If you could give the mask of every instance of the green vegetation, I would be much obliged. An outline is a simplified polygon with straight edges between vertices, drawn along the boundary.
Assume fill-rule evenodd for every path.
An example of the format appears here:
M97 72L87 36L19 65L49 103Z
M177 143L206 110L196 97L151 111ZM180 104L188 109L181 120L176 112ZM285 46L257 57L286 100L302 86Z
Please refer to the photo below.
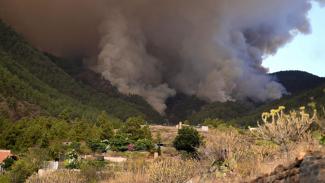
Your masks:
M183 127L183 128L178 130L178 134L174 140L173 142L173 146L178 150L181 151L185 151L188 153L196 153L197 149L203 142L202 143L202 138L196 129L195 129L191 127Z
M287 95L280 99L274 101L270 101L263 103L258 104L253 102L228 102L224 103L216 102L208 104L201 105L199 110L197 110L190 115L185 117L182 121L188 120L193 124L201 124L206 123L208 119L217 119L225 122L233 126L239 127L256 126L256 121L260 120L260 116L264 111L268 111L278 106L286 106L288 112L289 111L300 107L301 106L308 106L316 109L321 112L323 110L322 107L325 103L325 83L323 84L318 82L318 86L312 89L302 90L302 89L295 93L290 95ZM180 108L179 109L177 109L181 111L175 111L175 113L182 112ZM324 116L323 113L319 113L320 116ZM182 100L177 102L182 103ZM194 99L193 103L196 103ZM309 110L308 112L313 112ZM210 124L206 124L209 126Z
M320 144L325 145L325 135L323 135L320 140Z
M127 134L127 138L131 140L132 141L136 141L140 139L152 139L150 130L148 125L144 125L145 123L145 121L140 117L130 117L122 127L119 132L122 133Z
M73 149L69 151L68 151L65 156L66 158L64 162L65 168L70 169L75 169L79 168L80 164L78 157L79 157L77 152Z
M31 147L35 147L48 149L52 159L60 158L59 157L61 153L61 156L65 149L73 149L81 153L85 153L91 150L94 152L105 152L111 148L113 150L127 150L127 146L130 144L136 144L136 148L143 150L150 150L152 147L152 142L151 133L148 126L141 126L140 124L145 121L139 117L131 118L128 119L115 134L112 127L85 121L68 121L61 119L50 117L38 117L34 118L30 118L22 119L14 123L7 121L3 121L0 123L7 130L0 131L0 148L9 149L13 150L15 152L26 152ZM85 148L84 142L86 142L88 148ZM69 141L68 145L64 144ZM111 122L107 121L107 125Z
M160 115L155 111L141 98L133 96L128 97L121 94L111 96L92 87L84 83L77 81L54 63L58 58L43 53L33 48L20 36L2 22L0 22L0 104L7 107L1 107L0 113L4 116L15 120L25 116L32 116L36 113L41 113L68 119L82 118L93 119L102 111L106 111L113 119L115 117L124 120L132 116L142 116L149 120L161 120ZM22 104L27 114L22 114L17 110Z
M14 164L15 160L15 159L11 157L7 157L2 163L0 166L0 167L6 171L10 170L12 165Z
M6 174L0 175L0 182L17 183L21 183L25 182L26 179L39 169L44 161L48 160L48 154L46 150L37 148L31 148L23 154L20 155L18 160L13 163L10 167L7 168L10 169L4 173Z
M85 68L79 60L65 60L46 53L42 53L31 46L18 34L14 32L11 28L0 22L0 112L0 118L8 118L12 120L16 120L26 117L42 115L57 117L67 120L81 119L94 121L99 114L105 111L107 116L115 125L131 116L143 116L148 122L164 123L161 116L141 97L132 95L127 96L120 93L109 82L102 79L101 76ZM289 109L298 107L310 103L312 98L317 104L325 102L323 90L325 86L321 86L324 81L324 79L303 72L294 71L290 72L282 72L273 74L293 95L287 96L282 99L264 104L257 104L253 102L231 102L223 103L217 102L208 104L194 96L187 96L183 94L179 94L167 101L168 108L166 112L167 116L172 123L180 121L188 120L193 124L197 124L202 123L207 118L224 120L233 125L243 126L254 125L261 112L271 109L275 106L284 105Z
M261 120L260 119L261 114L266 111L270 111L272 109L277 107L278 106L286 106L286 111L288 111L296 109L302 106L310 106L310 109L307 110L308 113L312 112L313 108L314 108L318 111L322 111L322 107L325 103L325 84L323 84L313 89L302 92L301 93L290 96L286 96L281 99L262 105L252 110L246 114L242 116L240 116L232 120L235 124L238 124L242 126L250 126L248 125L255 126L257 121Z
M230 121L236 117L245 115L247 112L252 110L256 107L251 103L245 102L228 102L224 103L218 102L213 102L215 103L208 104L202 107L202 109L198 112L188 117L191 122L195 124L202 123L205 119L209 118L216 119L216 118L221 119L226 121Z
M260 114L273 108L283 105L287 107L287 110L290 110L304 106L315 104L318 111L321 111L321 107L325 104L325 78L321 78L305 72L299 71L285 71L276 73L270 75L277 79L287 90L289 94L278 100L272 101L267 101L264 103L258 103L251 101L240 101L223 103L219 102L207 103L198 99L196 96L187 96L183 94L179 94L174 97L167 100L168 109L167 109L166 113L171 122L178 123L176 122L188 120L192 124L203 124L206 119L217 119L225 121L234 126L240 127L255 126L257 121L260 119Z
M3 130L0 131L0 149L11 149L13 153L18 155L18 161L12 161L8 158L3 166L7 170L4 176L0 176L0 180L9 178L9 182L19 183L24 182L26 178L30 176L42 166L44 161L53 160L64 160L64 166L68 169L84 168L84 171L91 173L88 166L94 166L85 163L80 160L80 155L95 153L103 153L109 150L114 151L148 151L152 150L154 146L151 137L151 133L147 125L142 126L146 121L140 117L132 117L127 119L125 123L121 123L119 129L114 129L110 120L106 118L104 113L100 113L96 122L92 122L80 120L68 120L51 117L46 117L24 118L13 123L7 120L1 120L0 125ZM113 132L116 130L116 134Z
M166 102L167 105L166 114L169 120L169 122L174 123L174 124L179 122L180 121L185 121L190 116L194 113L195 113L201 110L201 106L202 107L208 103L204 101L195 96L188 96L184 94L180 93L179 92L176 96L168 98Z
M136 141L134 145L135 145L135 150L140 151L149 151L153 149L154 147L153 142L151 140L147 139L140 139Z

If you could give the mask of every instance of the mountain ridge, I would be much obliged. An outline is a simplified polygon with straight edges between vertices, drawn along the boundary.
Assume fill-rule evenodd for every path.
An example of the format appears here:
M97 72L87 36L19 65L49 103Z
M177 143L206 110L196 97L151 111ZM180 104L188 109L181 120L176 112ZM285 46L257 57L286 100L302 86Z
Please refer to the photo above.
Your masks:
M325 78L309 73L305 71L293 70L289 70L285 71L281 71L269 74L271 75L269 76L275 77L276 80L284 86L289 93L297 93L308 90L316 87L323 83L325 83Z

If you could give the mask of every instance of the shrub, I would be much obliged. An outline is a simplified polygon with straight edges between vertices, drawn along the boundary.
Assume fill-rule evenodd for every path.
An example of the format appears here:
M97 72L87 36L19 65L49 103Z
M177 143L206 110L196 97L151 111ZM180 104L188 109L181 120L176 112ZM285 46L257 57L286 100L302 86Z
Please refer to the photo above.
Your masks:
M131 142L125 134L120 134L122 133L115 135L110 141L110 149L114 151L126 151L128 150L128 146Z
M48 160L48 152L46 149L36 148L29 148L28 152L21 154L20 159L14 162L14 163L10 168L10 170L6 172L6 175L10 178L10 182L15 183L20 183L25 182L25 180L40 168L44 161Z
M101 140L103 141L97 140L93 140L95 141L88 141L88 145L94 153L95 152L106 152L109 148L109 141L107 140Z
M281 106L277 110L273 110L269 113L266 112L262 114L262 119L263 123L261 126L258 122L258 128L254 129L250 129L254 134L263 139L272 141L277 144L282 146L288 153L288 146L290 142L296 142L300 140L305 136L310 128L311 124L316 121L317 118L315 109L312 117L305 112L305 107L301 107L299 112L291 111L288 115L284 111L285 107Z
M80 149L81 143L79 142L71 142L68 146L70 147L68 148L75 149L77 151L81 150Z
M144 127L140 126L145 124L145 123L144 119L141 117L130 117L132 118L128 118L125 124L120 130L120 132L126 134L129 139L135 141L136 141L139 139L150 139L152 138L150 130L148 126L142 126Z
M16 183L21 183L25 182L26 179L34 173L37 169L36 165L32 162L30 160L21 159L17 161L16 161L12 167L9 173L9 176L11 180L11 182Z
M11 166L14 164L15 160L14 158L10 157L9 157L5 159L1 165L0 163L1 167L2 168L7 171L8 170L10 170Z
M3 175L0 174L0 181L2 183L11 183L9 175L5 174L1 174Z
M178 130L178 134L174 140L173 142L173 146L178 150L185 151L189 153L193 153L197 151L196 150L202 143L202 138L196 129L195 129L191 127L185 127L183 128Z
M322 136L320 140L320 144L323 145L325 145L325 136Z
M135 149L135 145L134 144L130 144L127 146L129 152L130 151L134 151Z
M135 150L140 151L147 151L153 149L154 146L151 140L147 139L140 139L136 141L135 146Z
M113 137L114 136L114 132L113 125L108 116L106 112L102 111L104 112L101 112L98 116L96 122L98 127L99 126L102 130L101 139L109 139Z
M208 118L204 120L203 125L208 126L212 128L218 128L218 126L225 123L224 121L216 118L217 119L215 119Z
M64 162L66 168L71 169L75 169L79 168L79 160L77 152L74 149L69 151L66 154L66 160Z

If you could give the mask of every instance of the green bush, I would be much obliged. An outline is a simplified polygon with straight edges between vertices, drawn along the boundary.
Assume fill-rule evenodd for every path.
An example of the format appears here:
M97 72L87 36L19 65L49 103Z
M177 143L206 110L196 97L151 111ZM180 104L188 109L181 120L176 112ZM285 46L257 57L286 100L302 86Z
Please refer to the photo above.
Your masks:
M96 141L88 141L88 145L94 153L95 152L100 152L102 153L107 151L109 147L109 142L108 140L104 140L100 141L98 140L94 140Z
M197 148L204 142L202 142L202 138L200 135L197 130L191 127L185 127L183 128L178 130L178 134L174 140L173 142L173 146L178 150L181 151L185 151L189 153L195 153Z
M66 154L66 160L64 162L65 167L69 169L75 169L79 168L80 164L78 155L76 151L74 150L70 150L72 151L68 151Z
M140 151L148 151L153 149L154 147L154 146L151 140L147 139L140 139L136 141L135 144L135 150Z
M99 126L102 130L101 139L109 139L113 137L114 135L114 131L113 124L110 119L106 112L102 111L98 116L96 122L97 126Z
M2 164L1 167L2 168L7 171L10 170L11 166L13 165L15 161L12 157L9 157L5 159Z
M0 173L0 182L3 183L11 183L10 178L8 174L5 174L1 175Z
M219 125L220 127L220 125L225 123L224 121L216 118L217 119L215 119L208 118L204 120L203 125L208 126L212 128L218 128Z
M122 128L121 127L120 132L126 134L129 139L133 141L137 141L139 139L152 139L151 133L149 127L147 126L141 126L145 124L145 120L141 117L130 117L132 118L128 118L126 122Z
M320 140L320 144L325 145L325 135L323 135Z
M37 167L34 163L29 160L25 159L21 159L17 161L16 161L9 172L8 173L9 176L12 183L21 183L25 182L25 180L35 172L37 171Z
M114 151L126 151L128 150L128 146L131 142L125 134L119 133L120 134L116 134L110 141L110 149Z

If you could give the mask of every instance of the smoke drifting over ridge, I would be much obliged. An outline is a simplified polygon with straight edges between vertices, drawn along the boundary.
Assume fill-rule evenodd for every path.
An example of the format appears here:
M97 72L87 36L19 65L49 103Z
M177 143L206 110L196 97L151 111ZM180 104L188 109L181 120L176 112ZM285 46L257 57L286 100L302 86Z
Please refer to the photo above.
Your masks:
M285 90L280 84L274 81L266 75L266 69L261 66L263 56L275 53L279 47L290 41L298 32L308 33L310 28L306 15L311 6L311 0L199 0L138 0L134 1L118 0L23 0L0 0L0 17L21 32L35 45L41 49L63 56L84 56L93 60L91 68L100 73L122 92L141 95L156 109L162 114L166 107L165 100L177 92L181 92L191 95L195 95L208 101L221 101L238 100L249 98L259 101L280 98Z

